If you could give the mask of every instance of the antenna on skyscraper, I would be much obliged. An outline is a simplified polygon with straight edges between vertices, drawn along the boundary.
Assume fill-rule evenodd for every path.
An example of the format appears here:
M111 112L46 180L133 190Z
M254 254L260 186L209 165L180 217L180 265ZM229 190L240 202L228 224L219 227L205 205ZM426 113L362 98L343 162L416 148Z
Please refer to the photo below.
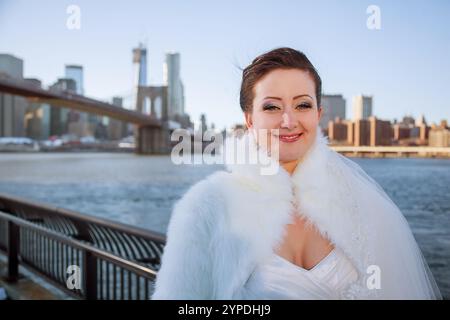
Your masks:
M148 48L148 36L149 35L145 34L143 41L145 48Z

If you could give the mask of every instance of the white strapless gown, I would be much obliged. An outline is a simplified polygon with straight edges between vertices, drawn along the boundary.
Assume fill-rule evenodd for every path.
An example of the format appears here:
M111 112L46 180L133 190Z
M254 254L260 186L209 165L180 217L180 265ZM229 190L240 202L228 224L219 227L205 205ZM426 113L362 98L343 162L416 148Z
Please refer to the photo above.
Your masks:
M270 259L265 263L256 267L245 284L235 296L239 299L266 299L277 300L282 299L286 300L321 299L339 299L343 298L342 293L350 283L356 280L358 276L356 270L353 266L350 261L339 248L335 248L329 254L310 270L305 269L296 265L274 253Z

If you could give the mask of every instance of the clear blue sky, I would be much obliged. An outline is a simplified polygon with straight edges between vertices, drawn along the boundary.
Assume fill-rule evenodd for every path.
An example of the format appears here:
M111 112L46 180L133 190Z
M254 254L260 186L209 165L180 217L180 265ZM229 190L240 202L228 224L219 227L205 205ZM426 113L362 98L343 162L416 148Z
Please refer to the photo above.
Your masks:
M208 122L214 122L219 129L243 121L238 101L241 73L236 66L246 66L256 55L279 46L290 46L305 52L318 69L323 81L324 93L342 93L347 101L347 115L351 116L351 96L362 93L374 95L374 114L383 119L402 118L406 113L416 117L423 113L427 120L436 122L443 118L450 119L450 0L416 1L366 1L362 0L332 1L138 1L62 1L36 1L0 0L0 52L12 54L24 59L25 76L40 78L46 86L64 74L64 64L80 64L84 66L86 96L109 100L113 95L130 95L132 86L131 50L143 39L147 41L149 84L161 84L165 51L178 51L181 55L181 76L185 86L186 110L196 123L202 112L206 113ZM66 7L71 4L78 4L81 10L81 30L67 30L66 25ZM381 8L381 30L369 30L366 26L367 15L366 8L373 3Z

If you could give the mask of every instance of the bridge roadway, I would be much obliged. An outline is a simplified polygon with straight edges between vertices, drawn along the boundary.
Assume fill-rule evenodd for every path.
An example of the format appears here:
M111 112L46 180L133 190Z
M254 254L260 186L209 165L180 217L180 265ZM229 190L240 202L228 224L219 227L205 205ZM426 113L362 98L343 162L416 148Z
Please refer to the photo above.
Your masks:
M0 92L20 96L27 98L30 102L51 104L54 107L60 107L67 108L108 117L126 122L131 123L136 125L136 153L145 154L162 154L170 152L170 144L169 131L167 127L166 121L135 111L126 109L101 101L93 99L64 90L58 91L48 90L35 86L24 81L14 79L4 76L0 76Z

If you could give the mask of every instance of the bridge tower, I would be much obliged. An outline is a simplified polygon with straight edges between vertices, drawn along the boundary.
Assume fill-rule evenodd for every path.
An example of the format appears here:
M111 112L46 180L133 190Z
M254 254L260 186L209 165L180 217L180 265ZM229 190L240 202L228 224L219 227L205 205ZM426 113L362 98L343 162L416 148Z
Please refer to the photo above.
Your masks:
M168 93L167 86L147 86L147 50L141 43L138 48L133 49L133 59L135 78L134 82L135 96L135 103L136 111L150 116L161 121L162 127L156 127L139 125L135 127L135 131L136 153L141 154L165 154L170 153L170 139L168 127Z
M136 153L143 154L166 154L170 153L170 134L168 126L168 93L167 86L139 86L138 88L136 102L136 111L143 113L160 120L162 124L161 127L144 126L142 125L137 127L135 131ZM144 108L149 104L150 106L149 114ZM145 103L146 100L148 104Z

